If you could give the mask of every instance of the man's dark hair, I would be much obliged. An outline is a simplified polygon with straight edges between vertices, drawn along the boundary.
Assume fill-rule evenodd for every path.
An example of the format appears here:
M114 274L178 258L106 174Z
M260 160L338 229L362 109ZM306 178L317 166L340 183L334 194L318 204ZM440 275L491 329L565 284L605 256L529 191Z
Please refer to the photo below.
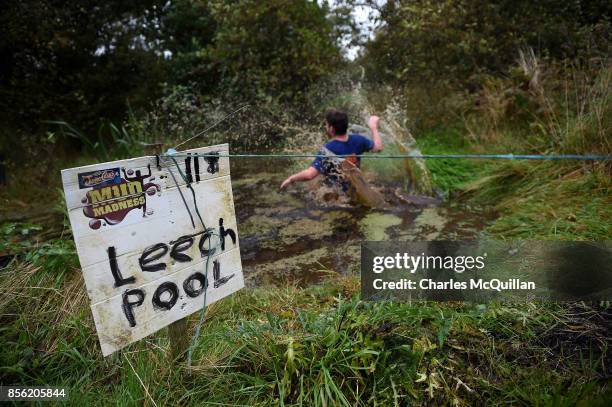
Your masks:
M326 115L326 121L330 126L334 128L336 135L342 135L346 134L348 127L348 117L346 113L334 110L329 110Z

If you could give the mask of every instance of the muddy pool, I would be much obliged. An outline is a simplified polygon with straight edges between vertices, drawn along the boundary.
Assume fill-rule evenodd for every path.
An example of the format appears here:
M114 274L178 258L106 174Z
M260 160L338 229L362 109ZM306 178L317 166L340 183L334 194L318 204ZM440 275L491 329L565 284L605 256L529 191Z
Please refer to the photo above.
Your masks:
M360 242L368 240L393 240L397 241L428 240L469 240L478 238L484 228L495 216L492 211L451 201L410 195L399 180L380 180L380 174L365 172L366 178L385 196L390 206L381 210L352 205L342 198L331 197L320 189L318 183L293 184L285 191L279 191L280 182L294 170L309 163L294 163L284 160L240 159L231 162L232 182L244 275L248 286L274 285L292 283L302 286L316 283L330 273L350 274L359 272Z

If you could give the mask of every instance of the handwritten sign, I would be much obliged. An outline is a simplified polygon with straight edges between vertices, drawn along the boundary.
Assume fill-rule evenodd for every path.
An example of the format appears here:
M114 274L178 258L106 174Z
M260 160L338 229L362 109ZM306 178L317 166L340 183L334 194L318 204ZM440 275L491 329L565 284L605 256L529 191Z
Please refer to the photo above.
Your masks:
M212 303L244 287L235 212L231 187L228 144L184 151L175 159L180 169L168 158L159 160L154 156L137 158L63 170L62 179L73 234L87 289L103 355L107 355L201 309L206 304ZM206 229L202 225L195 210L196 204ZM204 158L195 154L208 154Z

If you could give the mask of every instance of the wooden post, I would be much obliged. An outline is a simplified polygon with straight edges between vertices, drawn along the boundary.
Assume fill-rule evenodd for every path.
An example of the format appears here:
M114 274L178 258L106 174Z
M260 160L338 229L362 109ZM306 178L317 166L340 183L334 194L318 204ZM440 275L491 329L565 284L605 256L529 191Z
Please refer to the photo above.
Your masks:
M183 318L176 321L168 326L168 335L170 343L172 362L180 362L184 360L190 344L189 341L187 318ZM163 154L163 143L156 142L154 143L145 145L145 154L150 155L159 154Z

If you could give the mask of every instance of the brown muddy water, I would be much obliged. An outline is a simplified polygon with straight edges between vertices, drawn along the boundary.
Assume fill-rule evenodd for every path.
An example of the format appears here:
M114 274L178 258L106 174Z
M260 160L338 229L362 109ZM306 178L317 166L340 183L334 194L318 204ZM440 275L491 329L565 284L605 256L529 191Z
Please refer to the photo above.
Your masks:
M374 187L383 193L390 205L384 209L373 209L352 205L342 199L332 199L319 188L319 183L292 184L286 191L279 191L280 182L293 171L299 168L287 160L239 159L231 162L232 182L243 266L246 283L250 286L277 285L292 283L302 286L316 283L331 273L350 274L359 273L360 245L362 241L465 240L477 239L486 225L494 219L495 215L491 210L424 197L410 196L398 182L383 183L371 174L365 174Z

